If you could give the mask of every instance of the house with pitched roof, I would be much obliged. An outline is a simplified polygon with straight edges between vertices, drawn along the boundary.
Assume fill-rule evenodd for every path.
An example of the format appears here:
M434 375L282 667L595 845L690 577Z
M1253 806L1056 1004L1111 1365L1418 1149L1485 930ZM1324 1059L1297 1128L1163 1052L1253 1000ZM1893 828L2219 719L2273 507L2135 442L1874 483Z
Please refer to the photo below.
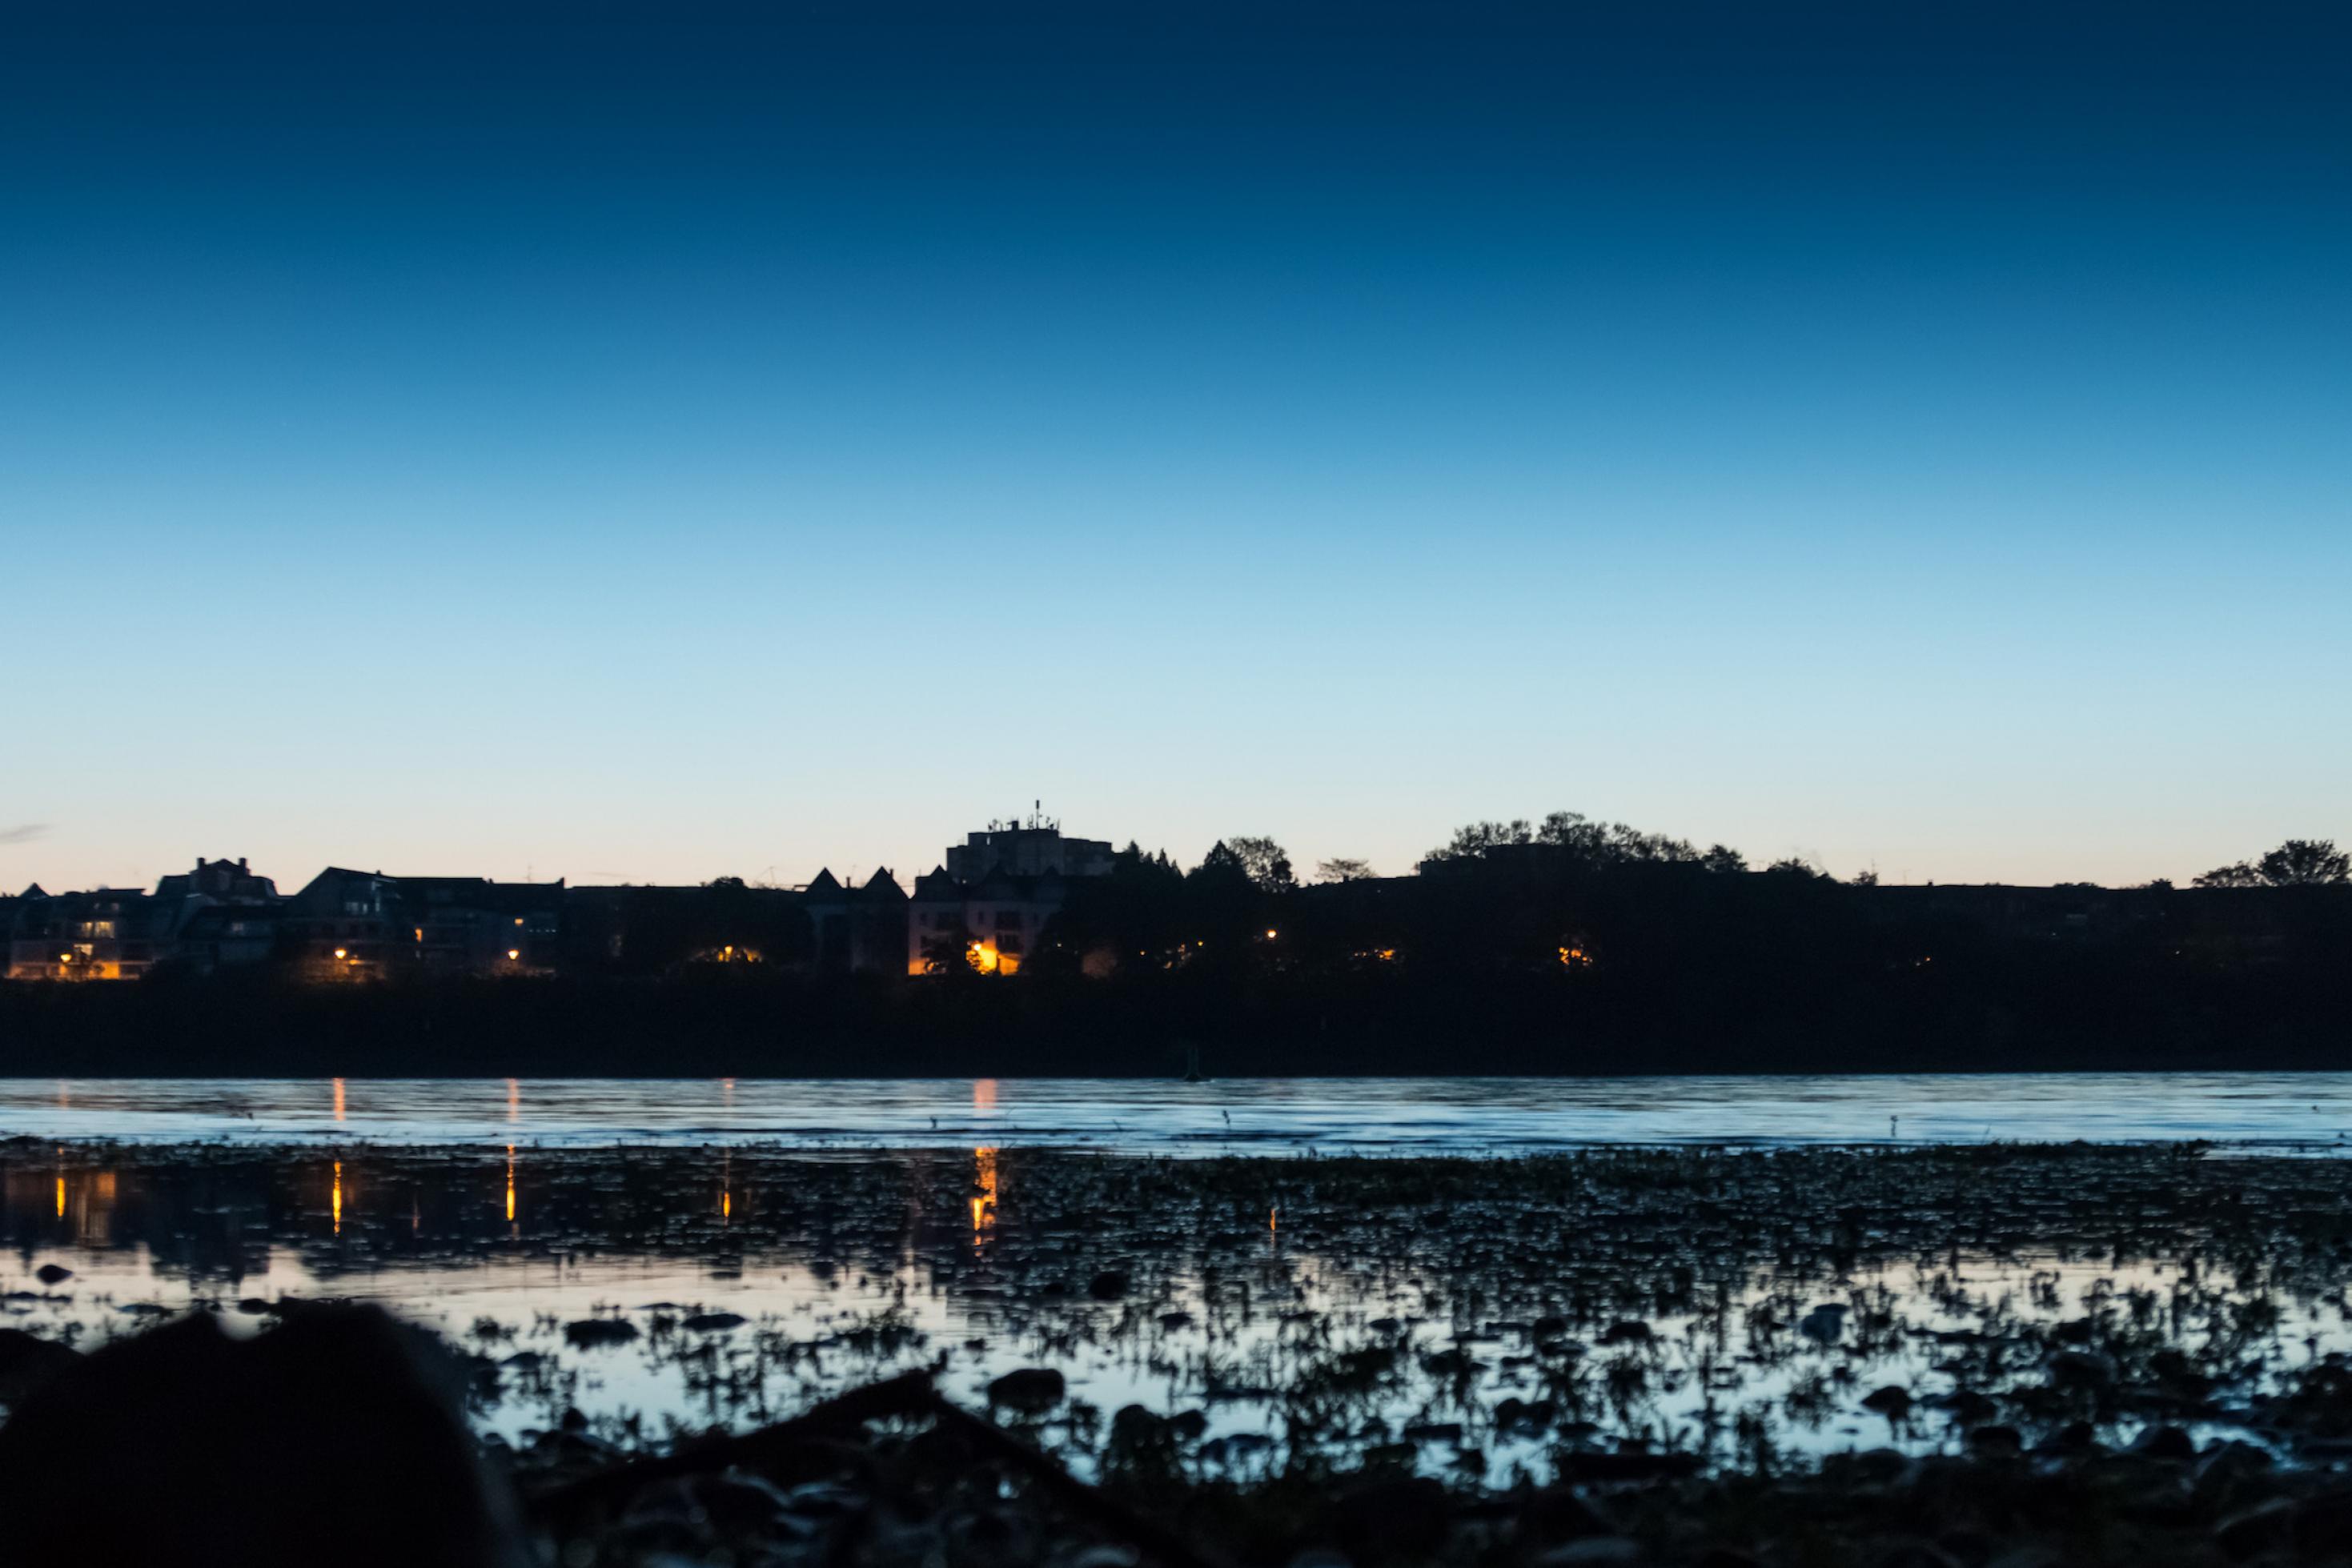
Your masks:
M863 885L846 885L827 869L823 869L802 892L802 905L810 922L814 966L821 971L905 974L908 963L907 894L887 868L878 869Z
M994 869L974 882L960 882L943 865L918 879L908 906L908 974L916 975L950 971L959 960L983 973L1014 975L1034 956L1046 925L1063 904L1069 879L1054 871L1024 876Z

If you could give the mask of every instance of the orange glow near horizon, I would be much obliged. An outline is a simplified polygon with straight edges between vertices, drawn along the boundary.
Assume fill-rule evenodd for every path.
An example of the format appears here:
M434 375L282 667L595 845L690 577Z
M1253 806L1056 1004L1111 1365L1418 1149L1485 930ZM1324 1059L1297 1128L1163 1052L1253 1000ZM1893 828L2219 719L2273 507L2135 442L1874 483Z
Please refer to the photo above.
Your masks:
M972 1106L975 1111L991 1111L996 1107L998 1096L998 1082L992 1078L975 1079L972 1087Z
M333 1111L333 1119L339 1123L346 1121L346 1092L344 1080L339 1077L332 1080Z
M333 1233L340 1235L343 1201L340 1160L334 1163L331 1204Z
M520 1092L519 1079L509 1078L505 1081L507 1094L507 1120L511 1124L520 1122Z

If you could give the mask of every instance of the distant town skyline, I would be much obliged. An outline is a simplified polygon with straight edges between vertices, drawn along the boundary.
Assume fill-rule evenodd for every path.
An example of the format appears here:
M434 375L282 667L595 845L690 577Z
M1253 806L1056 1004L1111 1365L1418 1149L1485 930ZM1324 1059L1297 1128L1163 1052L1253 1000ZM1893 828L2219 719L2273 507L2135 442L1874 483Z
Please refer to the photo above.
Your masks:
M1214 834L1193 848L1125 831L1100 834L1049 811L967 818L965 828L919 851L904 843L897 858L874 858L851 845L811 859L750 865L744 856L679 874L636 874L616 867L578 867L540 859L461 863L447 854L426 851L410 857L346 852L283 859L236 852L258 874L299 882L322 868L335 866L406 876L481 877L509 883L698 884L726 876L779 887L801 887L826 871L841 881L861 883L886 869L905 887L939 867L961 875L973 874L972 866L958 866L956 846L980 828L1038 820L1061 827L1074 837L1102 837L1116 850L1134 842L1147 853L1166 852L1182 868L1192 868L1214 843L1251 836L1239 831ZM1796 859L1843 881L1867 873L1888 884L2010 883L2023 885L2083 883L2127 887L2158 880L2187 885L2201 873L2252 858L2269 844L2240 845L2188 867L2110 876L2063 875L2038 878L1921 873L1876 862L1839 866L1801 844L1765 849L1640 822L1636 824L1705 847L1720 842L1738 852L1757 870L1777 860ZM53 856L50 874L33 874L30 852L49 838L45 824L22 824L0 832L0 897L37 883L52 893L99 887L142 889L227 850L214 845L173 858L167 849L152 873L118 856L116 875L78 875L68 859ZM1391 862L1349 854L1343 849L1309 849L1310 841L1277 832L1267 834L1287 852L1298 881L1315 882L1320 862L1345 860L1368 862L1377 876L1410 875L1459 828L1476 821L1541 820L1543 811L1454 818L1418 850Z
M660 883L931 867L942 843L1039 797L1076 831L1194 859L1234 832L1400 873L1465 821L1569 810L1895 882L2179 881L2295 836L2352 839L2352 140L2340 86L2352 11L2088 5L1126 5L383 6L19 7L0 21L0 619L16 659L0 726L0 886L140 884L222 854L292 879L321 866Z

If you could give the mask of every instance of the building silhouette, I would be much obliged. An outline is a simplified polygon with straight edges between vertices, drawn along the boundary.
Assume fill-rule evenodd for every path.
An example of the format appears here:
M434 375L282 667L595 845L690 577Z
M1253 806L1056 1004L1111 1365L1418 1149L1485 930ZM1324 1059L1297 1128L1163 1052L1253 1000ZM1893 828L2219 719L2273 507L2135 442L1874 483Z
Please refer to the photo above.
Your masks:
M194 871L164 876L152 894L142 889L100 889L51 895L36 883L7 903L7 977L14 979L115 980L140 978L159 963L177 958L206 969L223 961L241 962L268 957L274 939L274 916L281 901L271 879L253 873L244 859L208 862L199 857Z
M1057 821L1034 812L1024 821L992 821L986 829L969 833L965 844L946 849L941 870L960 883L977 883L994 872L1026 878L1050 873L1065 877L1108 875L1112 869L1114 851L1111 842L1065 837Z

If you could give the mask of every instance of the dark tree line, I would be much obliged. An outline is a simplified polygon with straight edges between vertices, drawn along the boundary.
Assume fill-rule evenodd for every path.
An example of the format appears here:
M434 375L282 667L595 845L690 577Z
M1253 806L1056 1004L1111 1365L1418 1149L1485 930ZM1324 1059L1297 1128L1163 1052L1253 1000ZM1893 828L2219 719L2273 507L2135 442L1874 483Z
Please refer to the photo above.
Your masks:
M2339 851L2332 841L2288 840L2253 862L2242 862L2214 869L2194 879L2199 887L2273 887L2336 885L2352 881L2352 856Z
M589 965L555 979L427 979L395 987L302 987L265 972L163 976L124 987L0 986L0 1045L12 1071L974 1073L1172 1073L1196 1051L1211 1073L1509 1073L2336 1065L2352 1030L2352 886L2332 845L2291 843L2251 864L2254 886L2228 878L2193 888L1885 887L1835 880L1797 862L1742 872L1733 852L1559 812L1543 821L1465 827L1411 877L1327 873L1302 884L1278 844L1228 839L1189 870L1130 843L1106 876L1080 879L1016 978L972 974L960 932L935 941L945 979L824 972L793 960L806 926L790 894L722 881L701 889L650 890L617 907L637 962ZM708 961L732 946L780 959L753 965Z

